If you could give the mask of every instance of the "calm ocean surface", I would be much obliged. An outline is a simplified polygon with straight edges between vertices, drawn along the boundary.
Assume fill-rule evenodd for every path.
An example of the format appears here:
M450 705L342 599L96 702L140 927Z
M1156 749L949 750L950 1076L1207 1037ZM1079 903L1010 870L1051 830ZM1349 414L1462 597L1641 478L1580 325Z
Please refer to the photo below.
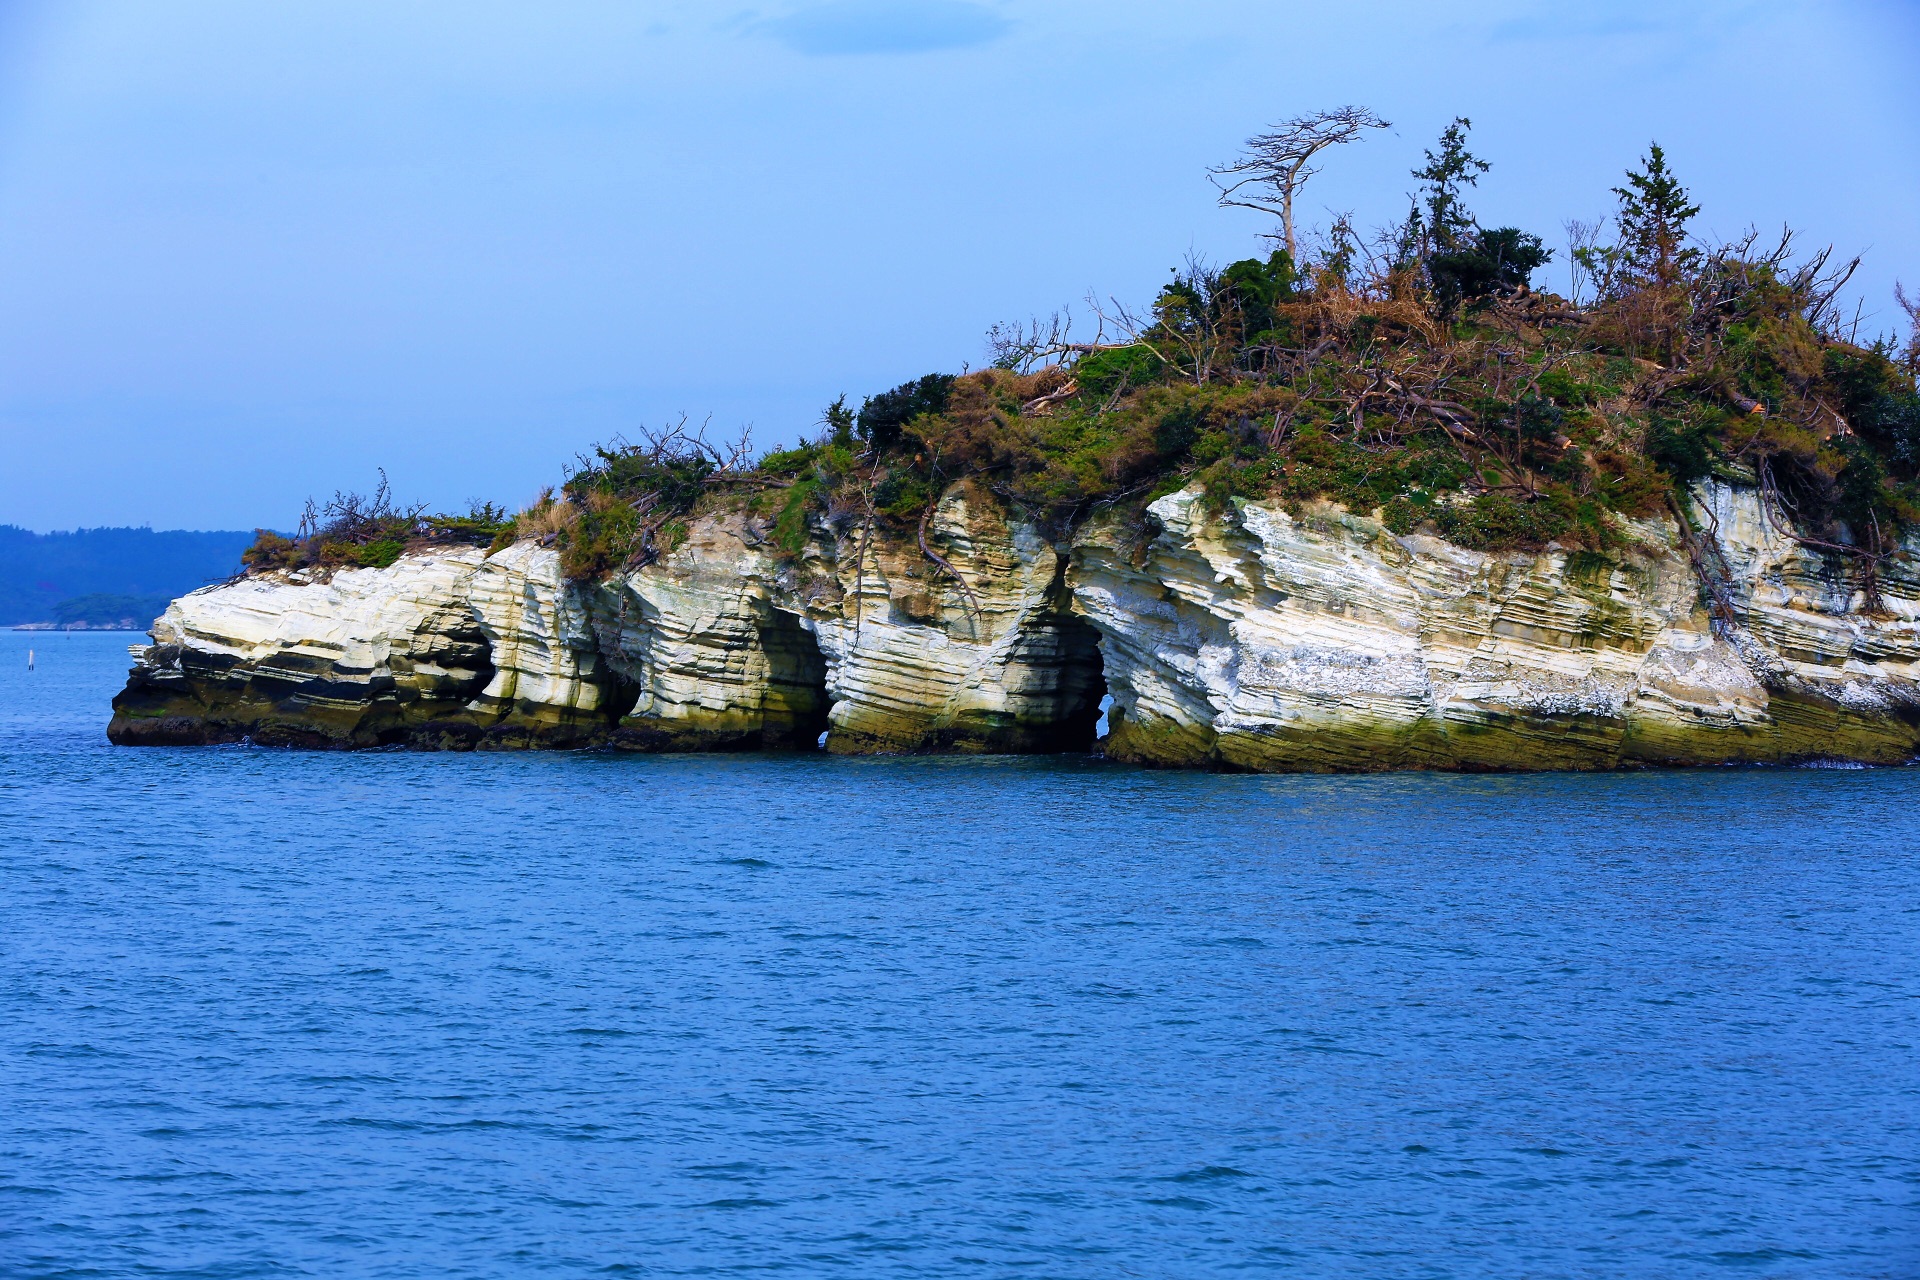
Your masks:
M1734 770L1619 776L1311 778L1138 772L1081 760L313 754L243 748L115 750L101 733L132 636L0 634L0 1276L423 1277L758 1274L943 1277L1915 1277L1920 1266L1920 770Z

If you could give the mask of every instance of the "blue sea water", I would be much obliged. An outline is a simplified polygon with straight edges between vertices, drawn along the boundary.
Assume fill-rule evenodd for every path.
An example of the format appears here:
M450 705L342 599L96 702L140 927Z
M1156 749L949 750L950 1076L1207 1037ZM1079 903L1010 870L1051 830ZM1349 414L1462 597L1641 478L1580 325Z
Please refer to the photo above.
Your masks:
M0 634L0 1274L11 1277L875 1276L940 1277L1911 1277L1920 1274L1920 770L1724 770L1606 776L1254 777L1136 771L1081 759L870 759L539 754L312 754L245 748L115 750L100 733L133 636Z

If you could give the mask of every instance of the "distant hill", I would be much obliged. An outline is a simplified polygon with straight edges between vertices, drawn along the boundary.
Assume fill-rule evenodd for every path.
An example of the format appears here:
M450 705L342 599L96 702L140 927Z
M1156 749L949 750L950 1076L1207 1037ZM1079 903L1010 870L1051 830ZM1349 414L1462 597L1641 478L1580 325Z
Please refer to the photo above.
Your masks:
M241 551L255 538L251 531L159 531L143 528L102 528L44 534L0 524L0 626L27 623L104 623L104 613L118 611L114 622L131 606L139 613L158 604L153 613L137 619L136 626L144 626L172 598L239 571ZM119 597L108 609L104 597Z

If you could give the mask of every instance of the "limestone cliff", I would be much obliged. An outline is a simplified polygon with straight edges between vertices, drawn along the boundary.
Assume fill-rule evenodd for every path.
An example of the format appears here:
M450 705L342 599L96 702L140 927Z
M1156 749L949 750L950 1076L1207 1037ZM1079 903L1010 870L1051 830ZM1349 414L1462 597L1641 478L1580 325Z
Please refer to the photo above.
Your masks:
M1098 628L1115 709L1109 756L1148 763L1207 764L1247 769L1572 768L1840 757L1889 762L1911 757L1920 738L1920 586L1909 573L1883 582L1884 615L1869 619L1840 574L1767 522L1755 492L1713 485L1695 494L1728 563L1737 625L1717 636L1674 521L1640 521L1628 527L1639 549L1610 558L1588 553L1480 554L1422 535L1395 537L1376 521L1324 506L1294 515L1256 503L1208 518L1192 492L1165 497L1150 508L1163 530L1144 543L1113 523L1091 527L1079 539L1073 583L1076 605Z
M732 750L826 745L835 751L1055 751L1090 746L1101 693L1095 633L1070 610L1062 551L964 484L947 494L930 525L966 590L907 541L824 527L799 558L777 554L754 521L738 511L694 521L688 539L658 563L592 585L564 581L554 552L525 542L488 557L471 548L407 554L390 568L271 574L192 593L169 606L117 703L109 736L120 743L252 742L320 746L566 746L598 743L643 750Z
M175 601L160 619L116 706L110 737L124 744L252 741L303 746L445 745L569 746L597 740L619 692L602 662L577 591L561 580L552 554L521 544L489 558L473 547L405 556L390 568L267 575L202 589Z
M1920 746L1920 585L1908 568L1886 573L1872 617L1850 574L1805 549L1769 522L1755 491L1712 484L1695 490L1696 514L1724 558L1732 617L1715 626L1673 521L1633 522L1628 553L1480 554L1333 507L1243 503L1211 512L1192 490L1153 502L1144 520L1105 516L1057 543L988 492L966 483L948 490L928 524L929 544L953 572L924 555L916 537L821 519L800 555L779 552L753 517L735 510L697 518L682 543L654 564L595 583L566 582L553 551L526 541L489 556L474 548L426 549L382 569L268 573L174 601L116 703L110 736L119 743L253 742L319 746L611 746L648 750L808 748L842 751L1055 751L1089 749L1103 693L1113 697L1108 756L1145 763L1252 769L1569 768L1834 757L1903 761Z

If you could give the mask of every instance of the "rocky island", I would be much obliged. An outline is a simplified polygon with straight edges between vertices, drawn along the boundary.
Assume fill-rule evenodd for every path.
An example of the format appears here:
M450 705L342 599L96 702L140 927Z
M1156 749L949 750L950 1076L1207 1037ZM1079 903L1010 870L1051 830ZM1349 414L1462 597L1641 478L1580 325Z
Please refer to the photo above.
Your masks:
M1920 504L1920 351L1842 331L1826 255L1795 262L1790 243L1696 246L1683 235L1693 210L1656 149L1623 189L1618 243L1577 245L1587 290L1577 301L1530 287L1547 255L1536 236L1479 226L1460 206L1465 130L1455 127L1421 173L1427 195L1394 246L1370 253L1339 227L1312 253L1287 240L1268 257L1179 275L1145 315L1108 314L1093 341L1071 342L1058 323L999 330L991 369L926 377L827 414L818 437L755 460L677 428L602 447L527 511L438 516L347 495L310 514L297 538L261 534L243 577L172 602L116 701L109 737L127 745L249 742L309 747L610 748L650 751L1087 752L1144 764L1252 770L1561 769L1832 759L1899 763L1920 752Z

